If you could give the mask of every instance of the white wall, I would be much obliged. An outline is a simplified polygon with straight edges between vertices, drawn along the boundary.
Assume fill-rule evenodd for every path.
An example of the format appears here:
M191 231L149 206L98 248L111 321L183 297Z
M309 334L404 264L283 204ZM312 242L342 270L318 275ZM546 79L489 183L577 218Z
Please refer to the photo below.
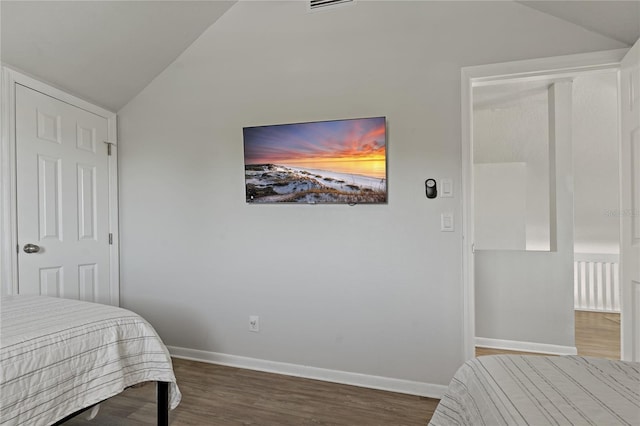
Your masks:
M507 250L526 250L527 184L527 164L523 162L502 162L500 163L486 163L474 164L473 171L474 205L474 242L476 250L496 249Z
M440 232L440 213L451 210L460 223L460 68L464 66L616 48L621 44L512 2L361 2L332 11L307 14L304 2L239 2L119 113L121 209L122 305L146 316L169 345L436 384L446 384L462 361L461 232ZM244 194L242 126L381 115L388 119L389 205L367 206L246 205ZM424 179L453 177L455 198L429 200L424 197ZM249 314L261 315L261 333L247 332Z
M618 115L617 72L610 72L579 76L574 80L573 87L574 132L575 194L575 249L576 253L619 254L619 240L620 218L619 214Z

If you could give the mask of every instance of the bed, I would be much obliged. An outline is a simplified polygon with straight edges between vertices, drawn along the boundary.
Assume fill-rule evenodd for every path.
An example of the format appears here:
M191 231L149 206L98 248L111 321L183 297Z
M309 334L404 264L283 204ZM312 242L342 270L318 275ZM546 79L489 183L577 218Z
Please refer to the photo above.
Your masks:
M31 426L55 424L78 412L93 406L121 392L126 388L143 382L158 381L158 424L168 424L168 408L175 409L181 398L168 351L151 325L138 315L127 310L111 306L66 299L37 296L3 296L0 307L0 425L27 425Z
M495 355L475 358L467 362L457 371L429 424L433 426L458 425L613 425L640 425L640 363L618 361L596 358L573 356L535 356Z

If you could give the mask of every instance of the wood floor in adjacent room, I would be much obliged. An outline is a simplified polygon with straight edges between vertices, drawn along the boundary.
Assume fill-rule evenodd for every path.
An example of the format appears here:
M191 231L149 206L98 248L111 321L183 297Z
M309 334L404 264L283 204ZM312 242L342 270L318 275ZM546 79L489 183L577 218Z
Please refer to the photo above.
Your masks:
M616 360L620 360L620 314L616 313L610 313L579 311L575 311L575 343L579 356L588 356L612 359ZM480 356L498 354L531 354L531 353L476 347L476 356ZM536 353L535 355L546 355Z
M170 425L227 426L241 425L280 426L323 425L407 425L427 425L439 400L337 384L178 359L174 359L174 370L183 396L181 404L170 415ZM131 388L102 404L98 416L90 422L80 416L68 421L64 425L84 425L91 426L114 425L153 425L156 419L155 384L147 384L139 388Z

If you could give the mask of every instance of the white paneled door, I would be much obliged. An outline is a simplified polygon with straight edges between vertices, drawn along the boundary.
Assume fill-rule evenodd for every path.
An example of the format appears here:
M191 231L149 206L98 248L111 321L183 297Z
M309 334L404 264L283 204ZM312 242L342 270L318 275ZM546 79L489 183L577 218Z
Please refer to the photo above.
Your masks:
M110 303L109 210L109 179L108 156L108 119L18 84L15 93L16 117L16 159L18 263L18 294L36 294L106 303Z
M621 265L620 278L622 289L622 359L632 361L640 361L640 40L630 50L621 63L621 178Z

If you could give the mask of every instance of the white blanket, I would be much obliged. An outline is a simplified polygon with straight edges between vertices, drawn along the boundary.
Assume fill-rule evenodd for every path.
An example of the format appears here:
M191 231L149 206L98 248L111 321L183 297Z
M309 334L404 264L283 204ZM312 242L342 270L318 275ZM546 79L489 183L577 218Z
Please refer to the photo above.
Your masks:
M640 363L635 363L594 358L571 356L556 357L499 355L478 357L469 361L457 371L429 424L433 426L458 425L534 425L538 426L547 425L640 425Z
M170 381L170 407L175 409L181 398L168 351L151 325L135 313L116 307L72 300L35 296L7 296L2 298L0 310L0 425L49 425L77 411L116 395L129 386L146 381Z

